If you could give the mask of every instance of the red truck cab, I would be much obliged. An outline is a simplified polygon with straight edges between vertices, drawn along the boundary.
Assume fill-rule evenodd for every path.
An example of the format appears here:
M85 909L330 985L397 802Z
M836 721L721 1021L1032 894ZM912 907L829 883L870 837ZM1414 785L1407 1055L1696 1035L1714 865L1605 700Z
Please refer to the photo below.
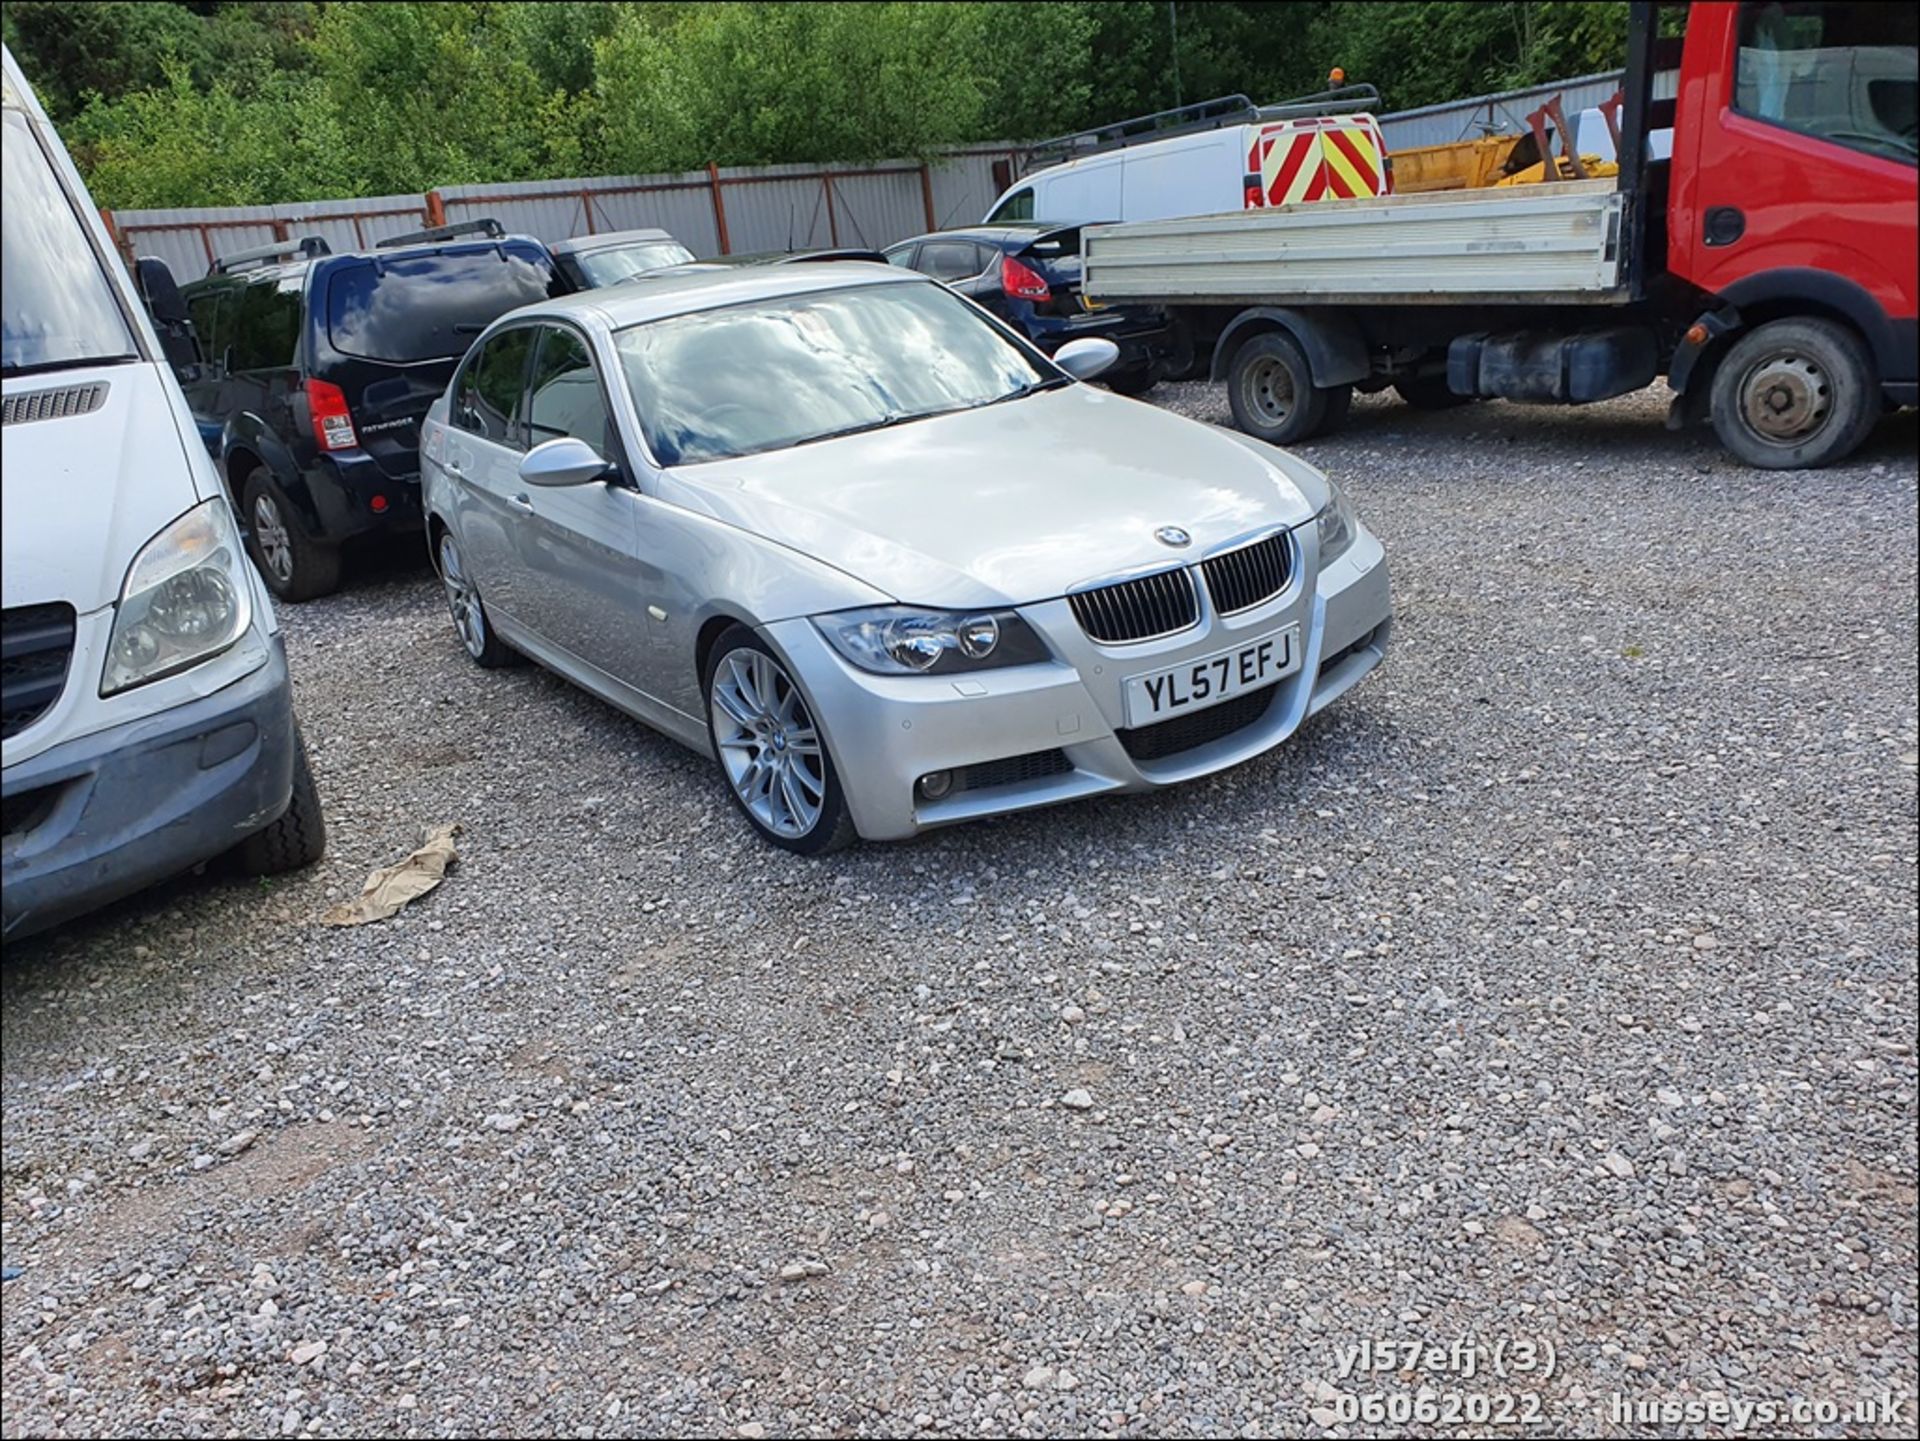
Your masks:
M1768 466L1818 464L1853 449L1886 405L1915 404L1919 190L1916 184L1916 32L1920 10L1911 5L1765 1L1761 3L1695 3L1688 8L1680 59L1667 209L1666 272L1711 299L1675 354L1670 380L1695 415L1710 410L1723 441L1742 458Z

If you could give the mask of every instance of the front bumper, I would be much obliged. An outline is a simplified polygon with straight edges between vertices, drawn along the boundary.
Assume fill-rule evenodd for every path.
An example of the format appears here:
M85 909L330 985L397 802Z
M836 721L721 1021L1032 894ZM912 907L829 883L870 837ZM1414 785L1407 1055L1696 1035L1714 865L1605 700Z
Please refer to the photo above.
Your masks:
M1052 648L1055 661L955 676L878 676L859 670L841 658L807 619L788 620L766 627L763 634L784 655L822 726L857 829L866 840L899 839L932 827L1100 794L1148 790L1188 781L1237 765L1280 744L1306 719L1349 689L1383 660L1393 626L1388 572L1380 542L1364 528L1337 562L1320 569L1314 525L1297 529L1298 564L1287 590L1257 608L1231 617L1215 614L1202 587L1200 624L1175 636L1126 646L1101 646L1084 635L1064 598L1023 607L1021 612ZM1300 625L1302 664L1257 701L1235 712L1246 722L1222 735L1200 732L1192 745L1156 748L1125 740L1124 677L1200 658L1293 624ZM939 770L965 774L987 783L929 800L915 792L918 778Z
M4 900L4 934L10 941L78 916L218 855L280 817L290 802L295 751L291 691L283 645L275 634L268 662L221 690L165 711L67 741L7 769L0 783L4 804L4 839L0 841L0 893Z

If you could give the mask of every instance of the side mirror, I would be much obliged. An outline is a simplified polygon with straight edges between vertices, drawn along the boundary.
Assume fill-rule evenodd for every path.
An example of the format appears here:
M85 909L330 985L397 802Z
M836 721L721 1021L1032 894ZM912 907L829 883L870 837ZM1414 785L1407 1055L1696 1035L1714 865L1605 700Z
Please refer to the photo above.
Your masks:
M1070 341L1052 355L1053 362L1076 379L1083 381L1090 380L1105 372L1117 362L1120 353L1116 343L1103 338L1087 337Z
M605 479L613 468L593 447L578 438L562 437L537 445L525 455L518 468L519 478L529 485L547 487L574 486Z
M154 321L161 326L186 325L189 320L189 313L168 264L158 257L146 256L136 260L136 280L142 299Z

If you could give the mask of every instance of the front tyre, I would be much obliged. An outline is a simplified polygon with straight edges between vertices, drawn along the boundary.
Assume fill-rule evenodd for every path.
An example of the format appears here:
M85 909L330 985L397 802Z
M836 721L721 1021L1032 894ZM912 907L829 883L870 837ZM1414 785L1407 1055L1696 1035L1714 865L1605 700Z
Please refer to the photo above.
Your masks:
M723 778L736 803L763 838L788 851L811 857L842 849L857 837L823 734L804 697L778 657L746 626L733 626L714 645L703 682L713 749Z
M1751 466L1768 469L1817 468L1843 460L1865 439L1880 413L1880 388L1874 362L1864 343L1851 329L1823 318L1792 318L1764 323L1735 341L1716 370L1711 389L1711 418L1717 435L1728 451Z
M243 840L234 850L233 859L240 873L250 876L265 876L289 872L317 862L324 855L326 836L323 813L302 738L296 726L292 794L287 809L273 823Z

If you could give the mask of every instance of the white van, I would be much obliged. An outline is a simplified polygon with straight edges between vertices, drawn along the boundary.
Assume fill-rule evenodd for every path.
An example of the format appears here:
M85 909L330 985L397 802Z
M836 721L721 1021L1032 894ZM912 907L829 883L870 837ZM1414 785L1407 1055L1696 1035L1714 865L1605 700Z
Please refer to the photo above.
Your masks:
M1390 189L1386 147L1378 123L1370 113L1281 117L1301 102L1246 113L1266 118L1172 135L1165 139L1133 138L1124 130L1131 122L1084 134L1094 151L1025 175L997 199L984 222L1127 222L1217 214L1298 202L1382 195ZM1035 149L1041 155L1050 147L1070 148L1083 137L1065 137Z
M49 927L227 852L249 874L283 871L317 860L325 845L319 803L294 721L286 659L267 593L243 550L232 507L130 282L71 162L8 51L4 53L0 355L5 427L0 466L3 615L0 889L7 940Z

